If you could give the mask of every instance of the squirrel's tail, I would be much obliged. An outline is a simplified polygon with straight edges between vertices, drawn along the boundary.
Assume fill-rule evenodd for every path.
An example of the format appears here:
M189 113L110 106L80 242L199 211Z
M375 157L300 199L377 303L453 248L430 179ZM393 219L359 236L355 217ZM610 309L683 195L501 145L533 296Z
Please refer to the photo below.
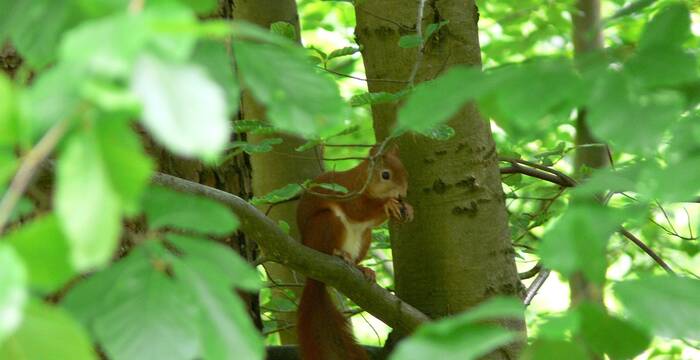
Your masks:
M302 295L298 311L298 319L297 328L301 358L305 360L367 360L368 356L364 349L356 343L348 323L333 303L327 291L324 283L313 279L307 279Z

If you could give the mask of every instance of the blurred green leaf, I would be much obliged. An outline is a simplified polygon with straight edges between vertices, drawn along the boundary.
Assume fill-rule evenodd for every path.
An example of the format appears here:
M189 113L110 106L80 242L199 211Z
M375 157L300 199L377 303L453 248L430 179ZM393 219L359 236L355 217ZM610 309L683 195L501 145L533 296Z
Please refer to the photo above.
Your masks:
M613 289L616 296L630 315L630 320L645 328L652 329L658 335L675 338L700 339L700 329L697 325L697 321L700 317L700 280L666 275L662 276L647 277L640 279L624 281L616 284Z
M4 243L0 243L0 264L2 264L2 270L0 273L0 352L3 346L1 346L8 336L12 335L17 329L23 321L23 313L28 296L27 283L27 270L22 260L12 247Z
M99 359L93 349L91 342L84 329L64 311L58 307L50 306L35 300L28 304L25 314L25 318L17 332L0 345L0 359L27 360L65 359L78 360L94 360Z
M230 234L238 228L239 222L235 216L226 206L214 201L200 196L182 193L157 186L153 186L145 193L143 205L150 229L157 229L169 227L222 236Z
M0 74L0 99L4 99L0 104L0 152L4 146L11 146L18 142L19 132L19 126L17 122L17 102L16 90L10 80L4 74ZM0 169L0 184L2 184L2 173ZM2 167L2 160L0 160L0 167Z
M663 46L680 46L690 37L690 18L687 5L680 1L678 2L673 2L661 9L651 20L646 26L639 42L639 48L645 48L662 45Z
M167 274L167 264L158 252L159 248L147 243L135 249L125 258L121 260L119 267L112 267L78 284L65 299L65 305L82 320L93 333L96 339L111 359L148 359L161 358L190 360L197 356L199 349L197 326L193 319L196 313L196 309L185 289ZM107 289L103 289L104 284L100 280L113 279Z
M211 359L263 359L265 353L263 340L253 325L247 310L238 295L232 291L232 285L239 286L250 290L259 289L260 283L257 272L230 250L224 252L220 246L203 240L168 236L185 254L181 261L174 261L172 265L176 276L200 310L196 314L198 319L194 322L198 329L201 345L202 358Z
M56 51L64 32L76 23L80 14L74 6L74 1L68 0L34 0L30 1L0 1L0 43L4 43L8 37L13 45L30 65L35 68L42 68L54 61L56 57Z
M608 314L597 306L592 304L582 304L577 308L580 314L581 324L581 333L584 340L589 347L600 354L605 353L613 359L628 359L633 358L647 348L651 341L650 335L624 320Z
M220 243L210 240L174 234L168 234L166 238L170 242L182 253L181 259L192 267L199 269L205 274L218 277L229 286L251 291L259 290L261 285L259 274L254 268L230 248Z
M571 206L558 221L545 232L539 252L544 266L568 276L580 270L589 280L599 284L604 280L607 263L605 257L608 239L619 226L623 216L619 211L594 203L579 203Z
M257 120L236 120L234 123L234 131L237 133L246 133L246 132L255 134L268 135L274 133L274 128L261 121Z
M251 91L255 98L267 106L267 116L272 125L282 131L300 135L306 138L317 138L332 135L342 130L345 126L345 118L348 112L348 108L339 93L337 86L330 78L318 73L311 64L307 63L306 58L301 49L286 49L272 45L244 42L236 42L234 45L236 58L245 87ZM278 75L285 74L284 78ZM275 68L274 72L269 70Z
M77 271L82 271L101 266L108 262L117 246L121 227L122 204L112 185L109 171L102 156L99 141L94 131L77 132L66 140L65 146L59 156L56 172L56 190L54 194L55 211L61 226L68 238L71 251L71 261Z
M584 349L578 344L573 342L562 340L536 339L524 352L522 358L524 360L542 360L559 359L564 353L567 360L587 360L589 357Z
M224 93L220 86L210 79L203 68L193 65L184 65L169 63L152 56L143 56L138 61L131 82L133 91L142 99L144 107L142 123L156 139L174 153L185 156L197 156L210 161L222 151L229 139L231 130L228 118L228 112Z
M240 87L235 72L235 68L229 55L226 48L227 45L222 41L217 41L205 39L201 39L197 44L192 55L192 61L197 64L205 68L211 78L225 91L226 95L229 114L234 114L238 111L239 105ZM238 123L245 120L235 121Z
M475 359L488 353L498 347L509 343L518 337L511 331L496 325L478 324L479 321L503 318L523 318L524 307L519 300L512 298L495 298L465 313L434 322L422 325L412 336L402 341L389 358L393 360L414 359L423 359L437 357L444 359Z
M119 13L109 17L84 22L75 28L66 33L60 47L60 56L61 60L84 66L88 72L111 77L128 78L135 60L150 38L148 26L143 16L134 16L133 14Z
M112 188L117 195L127 214L131 215L138 212L141 197L150 179L154 169L153 161L147 156L142 147L140 140L126 122L120 121L102 121L96 127L101 157Z
M435 80L419 84L408 97L404 105L399 109L397 125L395 133L402 132L408 130L420 132L433 128L437 125L448 120L452 116L468 101L489 90L484 87L483 75L479 69L459 67L451 69ZM465 84L471 84L467 88Z
M45 294L56 291L63 287L75 274L70 261L69 247L68 242L54 215L47 215L26 223L21 227L5 236L2 240L13 246L26 265L29 277L29 285Z

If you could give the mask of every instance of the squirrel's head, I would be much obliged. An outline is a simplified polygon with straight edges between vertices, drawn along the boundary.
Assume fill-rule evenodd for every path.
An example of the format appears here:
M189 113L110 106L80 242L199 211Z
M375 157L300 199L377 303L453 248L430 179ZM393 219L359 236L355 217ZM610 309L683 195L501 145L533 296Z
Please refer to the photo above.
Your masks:
M370 161L370 168L372 172L372 177L367 189L368 195L374 198L383 199L395 198L397 199L406 197L408 182L408 174L400 159L397 145L388 145L387 149L379 156L375 158L373 168ZM369 154L374 157L378 149L376 145Z

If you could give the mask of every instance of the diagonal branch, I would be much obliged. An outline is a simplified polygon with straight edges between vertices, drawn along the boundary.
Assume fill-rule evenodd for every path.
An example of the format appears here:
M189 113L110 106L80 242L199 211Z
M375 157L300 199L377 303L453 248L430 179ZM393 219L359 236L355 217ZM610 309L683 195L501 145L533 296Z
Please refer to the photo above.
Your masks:
M334 287L347 296L358 305L391 327L402 332L411 332L421 324L430 320L427 316L378 285L368 282L360 271L338 258L324 254L303 245L287 235L270 219L257 209L239 197L220 190L165 174L157 173L152 179L154 183L180 191L204 196L223 203L230 207L241 218L241 230L251 239L257 242L265 251L267 260L281 263L307 276L321 281Z
M574 179L559 171L543 165L521 159L501 157L498 160L510 163L510 167L500 168L501 174L509 174L518 173L541 179L565 187L574 187L579 184ZM676 274L662 258L640 239L621 226L618 232L636 245L644 252L648 255L661 267L670 274ZM612 192L607 195L612 196ZM608 199L602 203L607 203Z

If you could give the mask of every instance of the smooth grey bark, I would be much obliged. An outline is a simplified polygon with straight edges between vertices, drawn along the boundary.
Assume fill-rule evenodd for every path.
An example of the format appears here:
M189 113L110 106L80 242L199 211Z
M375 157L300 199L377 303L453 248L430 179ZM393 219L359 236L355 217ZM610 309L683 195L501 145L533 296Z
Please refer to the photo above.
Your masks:
M470 103L448 122L457 134L448 141L435 141L420 136L406 135L399 140L401 157L409 173L409 187L408 202L414 205L416 217L413 222L399 227L393 226L391 239L395 266L397 295L431 317L441 317L461 312L495 295L521 296L522 288L515 265L495 146L488 121L482 118L474 105ZM356 3L356 37L363 47L362 54L371 92L396 92L404 88L405 84L379 81L383 79L408 79L416 62L417 48L403 49L398 46L399 38L415 32L418 1L365 0ZM416 83L434 78L450 67L460 65L481 66L477 24L478 15L474 1L440 0L426 2L421 27L449 19L448 24L431 37L425 46L422 62L416 74ZM382 139L388 135L397 113L397 104L374 105L372 110L377 138ZM514 344L487 356L494 359L515 359L522 344ZM524 321L510 321L504 325L525 334Z
M281 137L284 143L275 146L274 151L251 155L251 164L253 172L253 191L256 196L261 196L291 183L300 183L321 173L320 161L314 160L316 153L312 150L301 153L294 150L305 142L302 138L282 134L266 135L249 135L248 142L256 143L270 137ZM299 41L299 20L295 0L234 0L233 19L242 19L266 28L275 22L283 21L293 25ZM296 225L296 211L297 201L276 205L269 211L269 216L276 221L282 220L290 225L290 234L298 240L299 234ZM274 282L282 284L301 283L303 279L288 268L277 264L265 264L267 272ZM242 97L242 119L265 119L265 109L245 90ZM291 344L297 342L296 328L292 326L279 332L282 344ZM275 318L286 324L292 325L296 324L296 312L273 312ZM300 287L273 288L272 296L288 297L287 290L296 293L299 298Z

